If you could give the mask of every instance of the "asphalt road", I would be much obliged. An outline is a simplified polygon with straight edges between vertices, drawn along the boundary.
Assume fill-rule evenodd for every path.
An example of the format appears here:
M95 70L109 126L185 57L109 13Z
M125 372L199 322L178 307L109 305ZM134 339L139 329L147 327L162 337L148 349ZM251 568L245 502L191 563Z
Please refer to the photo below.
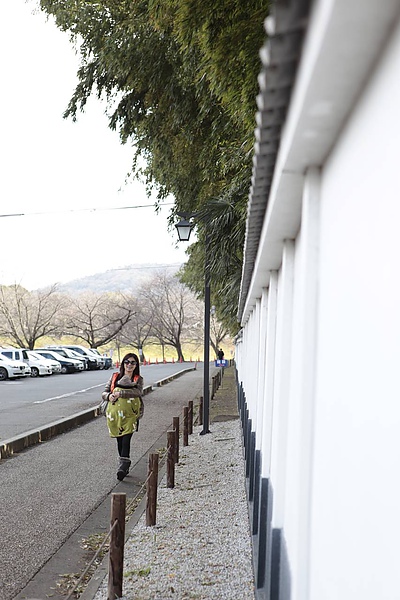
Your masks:
M56 375L38 378L26 378L19 380L8 380L0 383L0 441L4 441L38 427L48 424L99 404L102 391L114 369L102 371L86 371L74 374ZM144 386L154 385L158 381L184 369L193 367L195 363L167 363L163 364L148 365L141 367L141 373L144 379Z

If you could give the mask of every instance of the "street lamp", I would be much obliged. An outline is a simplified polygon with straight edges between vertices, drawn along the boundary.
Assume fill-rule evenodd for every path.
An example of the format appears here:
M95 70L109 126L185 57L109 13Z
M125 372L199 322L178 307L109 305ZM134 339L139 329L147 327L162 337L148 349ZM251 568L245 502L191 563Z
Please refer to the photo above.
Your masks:
M208 258L208 237L206 232L205 255L205 265L204 269L205 275L204 300L204 365L203 388L203 428L199 435L203 435L210 433L209 426L209 369L210 323L210 282ZM189 241L191 231L195 225L186 219L197 216L194 214L177 214L183 218L176 226L178 233L179 241Z

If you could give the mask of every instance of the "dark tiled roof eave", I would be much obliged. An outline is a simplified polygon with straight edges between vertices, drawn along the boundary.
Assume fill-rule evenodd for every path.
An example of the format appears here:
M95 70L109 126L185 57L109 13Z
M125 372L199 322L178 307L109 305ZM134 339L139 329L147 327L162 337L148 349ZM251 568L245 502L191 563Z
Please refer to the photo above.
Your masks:
M258 78L260 93L257 97L257 107L253 169L250 188L245 238L243 267L238 309L238 321L241 321L253 274L272 179L280 142L281 130L285 120L299 61L311 0L276 0L270 17L266 18L265 27L268 38L260 52L262 70Z

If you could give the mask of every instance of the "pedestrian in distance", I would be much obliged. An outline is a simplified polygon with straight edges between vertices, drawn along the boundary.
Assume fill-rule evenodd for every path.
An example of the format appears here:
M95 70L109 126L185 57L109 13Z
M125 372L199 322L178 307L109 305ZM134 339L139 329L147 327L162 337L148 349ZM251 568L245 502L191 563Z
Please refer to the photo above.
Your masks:
M224 358L224 353L221 347L218 351L217 355L219 360L223 360Z
M139 359L135 353L127 353L121 363L120 370L112 375L106 385L102 395L102 400L107 402L106 415L108 429L111 437L116 438L119 460L117 475L118 480L122 481L129 471L131 463L130 456L132 434L138 429L138 423L143 414L144 408L142 397L143 393L143 379L140 374Z

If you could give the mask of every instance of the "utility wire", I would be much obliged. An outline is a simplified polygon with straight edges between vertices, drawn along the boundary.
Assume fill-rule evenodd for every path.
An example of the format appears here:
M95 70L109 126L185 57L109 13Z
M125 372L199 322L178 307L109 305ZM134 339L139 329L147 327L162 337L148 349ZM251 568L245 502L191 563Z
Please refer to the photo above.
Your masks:
M156 208L156 204L150 204L146 205L138 205L115 207L93 208L71 209L55 211L30 212L24 213L18 213L0 214L0 218L12 217L16 217L44 215L54 214L55 215L64 213L85 212L113 211L116 210L126 210L142 208ZM171 202L172 203L164 203L160 206L169 206L175 204Z
M154 269L163 268L174 268L181 265L183 263L174 263L170 264L154 264L137 267L132 266L120 267L113 268L109 269L109 271L130 270L147 270L150 268Z

